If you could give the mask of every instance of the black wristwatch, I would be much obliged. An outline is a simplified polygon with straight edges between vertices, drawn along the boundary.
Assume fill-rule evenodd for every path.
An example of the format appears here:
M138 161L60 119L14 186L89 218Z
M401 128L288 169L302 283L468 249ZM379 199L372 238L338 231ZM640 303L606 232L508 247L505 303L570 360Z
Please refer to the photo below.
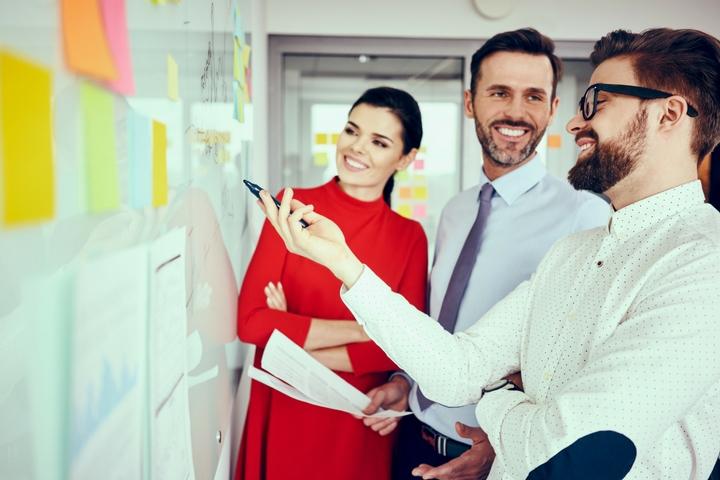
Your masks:
M502 379L487 385L482 390L483 397L487 393L494 392L500 390L520 391L521 389L515 384L511 381L505 378Z

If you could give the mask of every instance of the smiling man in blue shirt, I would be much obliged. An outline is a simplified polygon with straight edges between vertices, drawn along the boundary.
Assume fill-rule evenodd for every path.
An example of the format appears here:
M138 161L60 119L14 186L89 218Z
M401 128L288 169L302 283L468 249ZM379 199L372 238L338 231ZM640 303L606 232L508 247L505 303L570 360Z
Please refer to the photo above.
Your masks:
M557 240L575 232L606 224L610 214L609 204L592 193L574 190L566 181L549 175L535 151L557 109L556 87L562 71L561 61L555 54L553 41L531 28L497 34L474 54L471 65L471 88L465 92L465 114L474 121L478 139L483 149L483 172L477 185L456 195L445 208L440 220L430 284L430 315L451 332L466 330L494 305L531 276L542 258ZM370 392L373 402L366 413L371 413L379 406L396 409L410 408L415 415L402 421L396 449L393 479L402 479L420 475L430 478L476 478L489 469L489 461L480 444L486 439L477 427L474 404L452 408L427 400L406 375L395 375L387 384ZM395 430L397 419L366 419L365 423L384 436ZM469 449L475 441L480 448Z

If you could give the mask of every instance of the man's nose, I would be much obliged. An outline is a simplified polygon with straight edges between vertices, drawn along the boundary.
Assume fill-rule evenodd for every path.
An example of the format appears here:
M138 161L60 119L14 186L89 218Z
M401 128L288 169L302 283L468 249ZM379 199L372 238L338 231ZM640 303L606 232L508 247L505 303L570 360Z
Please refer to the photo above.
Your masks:
M574 135L586 127L587 123L584 119L579 111L570 119L566 126L566 130L571 134Z

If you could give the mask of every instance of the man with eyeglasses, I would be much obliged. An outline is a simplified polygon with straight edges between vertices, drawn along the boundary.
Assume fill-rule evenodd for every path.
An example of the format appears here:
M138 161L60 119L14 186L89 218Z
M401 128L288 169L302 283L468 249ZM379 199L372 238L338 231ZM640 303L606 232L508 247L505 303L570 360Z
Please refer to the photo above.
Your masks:
M717 461L720 442L720 213L705 202L697 174L697 163L720 142L720 41L696 30L651 29L639 34L615 31L597 41L591 59L596 67L578 113L567 125L582 152L568 177L575 186L607 194L616 210L608 226L576 234L558 242L544 258L534 276L511 293L466 331L452 335L396 294L355 258L334 223L296 201L289 217L292 192L287 193L278 212L267 195L262 195L266 213L290 250L326 265L344 284L341 297L371 338L418 383L427 397L450 406L477 402L475 413L496 454L489 479L581 478L586 479L707 479ZM525 391L516 390L508 381L493 382L520 369ZM301 216L312 225L303 231L296 222Z

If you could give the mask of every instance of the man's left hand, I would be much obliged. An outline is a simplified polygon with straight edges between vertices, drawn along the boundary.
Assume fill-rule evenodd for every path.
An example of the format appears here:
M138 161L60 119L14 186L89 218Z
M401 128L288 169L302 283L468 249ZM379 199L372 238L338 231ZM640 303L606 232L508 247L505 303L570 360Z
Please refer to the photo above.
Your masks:
M472 439L473 444L471 448L458 457L436 468L426 464L422 464L412 470L412 475L426 479L449 480L468 480L485 479L488 475L495 457L495 453L484 431L479 427L470 427L459 422L454 425L460 437Z

